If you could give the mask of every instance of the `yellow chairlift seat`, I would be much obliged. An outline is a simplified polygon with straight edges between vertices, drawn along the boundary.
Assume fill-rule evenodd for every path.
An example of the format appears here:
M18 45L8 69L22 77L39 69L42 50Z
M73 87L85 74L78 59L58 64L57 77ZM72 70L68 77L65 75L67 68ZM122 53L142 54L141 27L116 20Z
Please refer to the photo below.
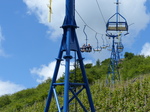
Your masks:
M107 44L106 43L106 47L109 47L111 45Z
M84 46L84 45L80 48L81 52L92 52L92 46Z
M107 23L106 26L106 31L128 31L128 25L126 20L121 14L117 13L114 14L114 15L109 18ZM115 15L118 17L120 17L120 20L119 21L115 21L111 19L115 17Z
M107 46L106 45L102 45L101 47L102 49L106 49Z
M90 46L86 46L85 52L92 52L92 47Z
M124 49L124 47L123 46L119 46L116 48L120 49Z
M101 51L101 49L92 49L95 51Z
M80 47L81 52L85 52L85 49L81 47L81 49Z
M119 23L115 22L108 22L107 25L107 31L128 31L127 23L125 22L117 22Z
M112 51L112 49L110 48L106 49L109 51Z
M120 41L117 45L117 49L119 53L123 51L124 47L122 43Z
M93 48L93 51L96 52L100 52L102 50L101 46L100 48Z
M107 48L108 51L112 51L112 48L110 44Z

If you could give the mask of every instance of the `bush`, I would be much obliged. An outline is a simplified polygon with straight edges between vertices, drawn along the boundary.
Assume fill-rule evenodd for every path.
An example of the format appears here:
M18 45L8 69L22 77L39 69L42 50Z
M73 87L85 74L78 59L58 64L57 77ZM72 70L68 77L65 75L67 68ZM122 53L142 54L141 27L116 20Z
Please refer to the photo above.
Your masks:
M9 95L3 95L5 96L1 96L0 99L0 108L5 106L11 103L11 101L9 97Z

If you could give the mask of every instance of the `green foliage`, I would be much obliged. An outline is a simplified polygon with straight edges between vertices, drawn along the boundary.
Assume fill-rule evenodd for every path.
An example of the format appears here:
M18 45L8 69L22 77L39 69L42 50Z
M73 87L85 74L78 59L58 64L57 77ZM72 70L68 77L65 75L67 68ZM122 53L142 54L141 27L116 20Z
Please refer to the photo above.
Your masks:
M134 56L134 54L132 53L125 52L125 56L124 54L125 59L132 59Z
M91 92L93 99L94 105L97 112L118 112L118 111L122 112L126 111L127 112L133 112L131 111L140 112L144 112L142 111L148 112L150 109L150 76L149 74L147 75L138 77L135 79L129 80L125 82L120 82L114 85L114 84L107 86L109 85L106 85L105 81L100 80L96 80L90 87ZM43 112L45 105L45 100L41 100L41 101L34 100L34 103L32 103L28 105L22 104L21 102L19 103L16 101L15 101L11 104L13 105L7 104L10 105L4 108L0 107L0 112ZM84 90L80 95L79 93L79 98L83 104L84 104L87 109L89 108L89 105L86 93ZM56 103L53 97L50 107L50 112L54 112L57 111ZM78 112L83 112L83 111L81 107L77 102L77 108ZM73 101L69 108L72 110L74 110L74 101ZM63 103L62 97L58 96L58 98L61 104ZM43 87L47 83L42 83ZM27 99L26 97L25 99L21 101L26 101ZM9 96L10 100L12 96ZM38 94L40 93L39 91Z
M108 86L103 84L103 83L96 82L91 88L96 111L101 112L122 112L133 112L131 111L140 112L146 112L150 110L149 104L150 100L150 80L150 76L148 75L146 76L141 76L136 78L136 80L129 80L125 82L121 82L117 84Z
M99 58L96 62L96 66L99 67L100 65L101 64Z
M94 66L90 63L85 65L86 73L90 86L95 108L97 112L142 112L146 112L150 111L150 73L150 57L146 57L139 55L135 55L132 53L125 53L125 59L122 59L119 64L119 70L121 77L122 81L115 84L106 85L106 75L108 70L108 66L110 62L110 59L107 59L101 62L101 64L99 60L96 61L96 65ZM51 79L49 79L44 82L40 84L35 88L32 88L20 91L11 95L5 95L0 97L0 112L42 112L44 109L45 104L45 100L47 97L49 88L51 83ZM69 77L70 82L77 82L82 83L83 81L81 69L80 68L78 63L75 68L77 69L70 70L70 79ZM87 96L85 90L78 95L81 100L85 105L86 108L89 109L89 106ZM63 102L63 97L62 99L64 89L63 86L57 86L56 88L57 90L58 98L60 102L60 106ZM54 112L57 111L56 103L54 98L53 97L50 107L50 112ZM74 111L74 105L73 105L75 101L73 100L69 108ZM83 112L82 108L77 103L77 109L79 112ZM56 81L58 82L63 82L64 80L64 76L63 76ZM81 88L76 88L77 90ZM149 75L144 75L144 74L148 74ZM71 93L68 94L71 95Z
M102 63L102 67L103 65L108 66L109 62L110 64L110 59L106 59L100 63Z
M4 95L0 97L0 107L2 107L11 103L11 99L10 101L9 95Z
M47 79L46 81L40 84L35 88L32 88L20 91L9 96L7 95L0 97L0 112L19 112L26 107L29 107L35 104L35 102L40 102L46 99L48 94L49 87L51 82L51 79ZM32 112L31 110L29 111L25 111L28 112ZM25 112L24 110L23 112Z
M88 63L90 64L86 64L85 67L86 68L92 68L92 63Z
M135 56L131 58L128 60L123 60L119 66L120 67L120 71L122 79L122 80L126 80L137 76L140 75L150 73L150 57L145 57L141 55L135 55Z

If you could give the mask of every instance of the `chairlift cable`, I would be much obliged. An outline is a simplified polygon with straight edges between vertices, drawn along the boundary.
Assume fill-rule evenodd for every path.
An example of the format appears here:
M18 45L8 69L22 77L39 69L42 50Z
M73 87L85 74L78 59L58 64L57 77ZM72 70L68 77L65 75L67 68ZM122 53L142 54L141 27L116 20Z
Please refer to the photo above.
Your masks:
M120 13L120 8L118 4L118 13ZM120 16L118 18L120 23ZM118 3L119 4L119 3Z
M97 36L97 32L95 35L95 39L97 40L97 44L96 48L93 48L93 51L95 52L99 52L103 49L100 47L99 46L99 42Z
M130 26L134 24L135 23L132 23L127 26Z
M97 47L98 49L98 44L99 44L98 40L96 36L97 36L97 32L95 35L95 37L97 41Z
M103 40L103 44L104 46L104 41L103 36L102 34L101 39Z
M75 8L75 10L77 14L86 26L94 32L98 34L103 35L103 34L98 32L87 24L83 18L81 16L77 10Z
M99 4L97 0L96 1L96 2L98 6L99 10L105 24L106 24L106 21L103 14Z
M86 37L86 45L87 47L87 42L88 40L87 35L85 31L86 25L84 25L84 27L83 31Z

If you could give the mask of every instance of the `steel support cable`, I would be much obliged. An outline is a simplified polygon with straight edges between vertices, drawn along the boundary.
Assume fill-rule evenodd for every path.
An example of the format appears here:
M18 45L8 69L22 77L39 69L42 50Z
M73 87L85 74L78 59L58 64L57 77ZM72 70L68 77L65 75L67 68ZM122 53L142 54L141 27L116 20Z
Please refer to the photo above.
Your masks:
M121 3L118 3L118 13L120 14L120 9L119 4ZM119 20L120 23L120 17L119 15L118 21Z
M103 36L102 34L101 38L103 42L103 46L104 45L104 41Z
M96 2L98 6L99 10L105 24L106 24L106 22L103 14L99 4L97 0L96 1Z
M95 35L95 37L97 41L97 48L98 46L98 40L96 36L97 36L97 32Z
M98 44L99 44L98 40L96 36L97 36L97 32L95 35L95 37L97 41L97 50L98 48Z
M84 25L84 27L83 31L86 37L86 45L87 47L87 42L88 40L87 35L85 31L86 25Z
M98 34L103 35L103 34L98 32L88 25L85 21L81 16L77 10L75 8L75 10L77 14L86 26L94 32Z

